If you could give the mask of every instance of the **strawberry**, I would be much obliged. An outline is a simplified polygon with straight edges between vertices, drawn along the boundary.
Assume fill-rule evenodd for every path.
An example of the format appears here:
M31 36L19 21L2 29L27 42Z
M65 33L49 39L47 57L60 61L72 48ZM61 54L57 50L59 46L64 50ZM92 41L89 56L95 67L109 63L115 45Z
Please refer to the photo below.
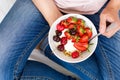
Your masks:
M88 48L88 43L85 43L75 42L73 45L75 48L82 52L87 50Z
M68 28L68 24L70 24L65 20L63 20L59 23L66 28Z
M85 32L84 28L80 26L77 26L77 30L81 38L81 35L82 37Z
M63 26L59 24L57 24L57 30L59 31L63 31L64 30L64 26Z
M80 38L77 34L74 36L72 36L72 42L78 42Z
M60 41L62 45L63 43L63 45L67 44L67 37L62 37Z
M69 23L76 23L77 22L77 18L75 17L69 17L65 20Z
M84 34L81 38L80 36L79 42L83 42L81 43L85 42L88 42L89 38L88 39L88 35Z
M67 39L71 39L71 36L69 32L67 31L64 32L65 37L67 37Z
M77 51L75 51L71 53L72 58L78 58L79 56L79 52Z
M78 25L82 23L82 20L80 19L78 19L77 22Z
M76 25L72 23L71 22L68 26L68 29L71 29L76 27Z
M92 36L92 30L88 27L85 28L86 33L90 39Z
M83 20L81 20L81 24L80 25L84 27L85 25L85 21Z

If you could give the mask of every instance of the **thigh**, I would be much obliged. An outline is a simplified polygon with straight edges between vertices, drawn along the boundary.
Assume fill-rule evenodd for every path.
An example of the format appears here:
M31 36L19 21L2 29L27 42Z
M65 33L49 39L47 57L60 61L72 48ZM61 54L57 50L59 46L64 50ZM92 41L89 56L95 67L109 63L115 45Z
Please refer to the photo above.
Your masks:
M27 61L27 62L23 71L23 73L20 80L76 80L74 79L69 76L64 75L56 71L50 67L42 63L34 61Z
M119 64L120 60L120 48L119 50L120 44L120 31L119 31L111 38L109 38L109 39L103 36L100 36L99 39L98 46L95 52L96 52L96 58L97 56L99 67L100 65L101 72L105 80L107 79L112 80L119 80L120 72L120 62Z
M40 41L41 41L44 36L45 36L49 29L49 27L47 23L43 17L33 4L32 1L33 0L17 0L14 5L9 12L5 18L0 25L0 80L13 80L13 76L16 77L21 75L19 74L22 70L25 64L25 63L31 52L39 42Z

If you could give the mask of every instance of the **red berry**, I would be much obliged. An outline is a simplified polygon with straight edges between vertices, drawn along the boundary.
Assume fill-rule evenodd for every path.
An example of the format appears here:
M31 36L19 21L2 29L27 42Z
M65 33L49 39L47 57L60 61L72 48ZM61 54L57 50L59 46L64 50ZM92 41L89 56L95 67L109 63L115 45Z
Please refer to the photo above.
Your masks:
M77 22L78 25L81 24L82 20L80 19L78 19Z
M72 57L73 58L78 58L79 56L79 52L78 51L74 51L74 53L73 51L71 55Z
M85 28L86 33L90 39L92 36L92 29L91 29L88 27Z
M57 36L61 36L62 35L62 31L56 30L55 32Z
M59 24L57 24L57 30L59 31L63 31L64 30L64 26L63 26Z
M67 45L67 37L62 37L61 40L61 44L65 45L66 43Z
M88 42L89 38L87 34L84 34L81 38L80 36L79 42L84 43L84 42Z
M62 45L58 45L57 48L59 51L64 51L64 45L60 44Z
M64 33L67 38L67 39L71 39L71 36L69 32L67 31L64 32Z
M53 38L54 41L59 42L60 41L60 37L56 35L54 35Z
M68 26L68 29L71 29L76 27L76 25L72 23L71 22Z
M68 28L68 24L70 24L65 20L63 20L59 23L66 28Z
M76 23L77 22L77 18L75 17L69 17L66 19L68 23Z
M73 45L76 49L82 52L87 50L88 48L88 42L85 43L75 42Z

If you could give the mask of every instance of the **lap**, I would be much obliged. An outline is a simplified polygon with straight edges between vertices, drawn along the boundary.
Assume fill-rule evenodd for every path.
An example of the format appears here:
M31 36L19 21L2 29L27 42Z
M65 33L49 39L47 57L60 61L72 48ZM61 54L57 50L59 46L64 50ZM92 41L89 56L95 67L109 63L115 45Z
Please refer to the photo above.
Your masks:
M119 59L120 55L119 52L120 54L120 48L119 50L120 44L120 31L119 31L111 38L107 38L103 36L100 36L99 39L98 46L95 52L95 54L98 60L98 63L101 69L101 71L105 79L108 78L112 80L118 80L120 75L119 72L120 74L120 69L119 71L120 67L120 62L119 64L120 58ZM105 74L106 76L106 77L104 76Z
M20 80L37 80L35 79L40 80L76 80L70 77L71 76L66 76L60 73L46 65L45 64L34 61L27 61L27 62L23 71L23 73Z

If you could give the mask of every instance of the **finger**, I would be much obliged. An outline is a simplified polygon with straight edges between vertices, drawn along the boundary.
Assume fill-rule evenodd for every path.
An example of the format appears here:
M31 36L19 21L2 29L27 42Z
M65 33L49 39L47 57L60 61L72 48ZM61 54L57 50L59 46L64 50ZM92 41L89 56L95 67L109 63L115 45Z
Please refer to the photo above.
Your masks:
M105 32L106 28L106 17L104 16L100 16L100 25L99 32L103 34Z
M116 25L118 26L114 26L114 28L113 28L107 32L106 31L103 35L107 37L108 38L112 37L119 29L120 31L120 26Z

